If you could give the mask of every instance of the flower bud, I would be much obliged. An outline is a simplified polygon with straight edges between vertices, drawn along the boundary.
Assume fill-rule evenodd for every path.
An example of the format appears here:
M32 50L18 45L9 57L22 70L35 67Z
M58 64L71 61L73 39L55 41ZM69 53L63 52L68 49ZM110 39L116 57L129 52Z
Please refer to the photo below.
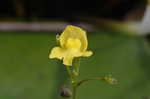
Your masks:
M59 46L61 44L59 43L60 41L60 35L58 33L56 36L56 41Z
M68 98L72 96L72 93L70 89L68 88L63 87L65 86L61 86L61 90L60 95L61 96L65 98Z
M112 84L117 84L117 80L116 79L111 77L112 76L105 76L104 79L107 83Z

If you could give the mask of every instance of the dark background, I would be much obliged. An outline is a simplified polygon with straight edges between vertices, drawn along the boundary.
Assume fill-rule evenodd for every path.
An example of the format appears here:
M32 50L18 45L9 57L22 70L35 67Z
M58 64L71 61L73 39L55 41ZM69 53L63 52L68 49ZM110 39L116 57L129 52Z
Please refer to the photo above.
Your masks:
M144 9L146 5L146 0L1 0L0 7L0 18L4 18L2 19L8 18L12 18L26 20L26 21L46 19L64 19L68 21L76 21L76 17L83 16L93 17L93 16L113 19L118 20L123 20L125 15L127 15L130 11L138 9Z

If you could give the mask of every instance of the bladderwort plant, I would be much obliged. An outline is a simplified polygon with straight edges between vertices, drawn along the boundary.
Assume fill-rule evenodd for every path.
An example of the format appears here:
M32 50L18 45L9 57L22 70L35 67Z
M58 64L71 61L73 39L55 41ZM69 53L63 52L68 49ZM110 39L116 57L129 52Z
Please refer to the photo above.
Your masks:
M90 51L87 50L88 46L88 42L87 38L86 31L82 29L81 28L76 26L68 25L60 36L57 35L56 40L59 45L59 46L54 47L51 51L49 57L51 59L55 58L61 60L63 60L63 63L65 66L69 76L68 76L71 86L71 88L67 88L64 86L60 87L62 88L61 94L62 98L72 99L76 99L76 95L77 89L81 84L90 80L97 80L104 81L110 84L115 84L116 82L116 80L110 76L100 77L88 78L80 80L78 80L79 74L80 57L89 57L94 54L92 53L94 52Z

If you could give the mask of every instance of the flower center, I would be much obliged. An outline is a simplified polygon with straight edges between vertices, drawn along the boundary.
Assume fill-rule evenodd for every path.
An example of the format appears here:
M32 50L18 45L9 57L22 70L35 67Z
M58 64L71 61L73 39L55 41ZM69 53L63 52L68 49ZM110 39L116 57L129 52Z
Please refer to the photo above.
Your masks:
M81 43L79 39L70 38L67 40L66 47L67 48L71 48L80 49L81 45Z

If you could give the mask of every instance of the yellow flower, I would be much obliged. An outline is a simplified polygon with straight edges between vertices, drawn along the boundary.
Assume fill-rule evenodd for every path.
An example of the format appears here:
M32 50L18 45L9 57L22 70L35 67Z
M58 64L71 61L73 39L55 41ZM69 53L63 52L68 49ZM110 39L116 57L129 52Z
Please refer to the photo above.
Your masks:
M92 55L92 52L91 51L87 51L88 42L87 39L86 32L80 28L75 26L69 25L68 25L60 36L59 40L60 44L60 47L54 47L51 52L49 56L49 58L56 58L62 60L63 60L63 64L67 66L72 66L73 59L76 57L80 57L83 56L88 57Z

